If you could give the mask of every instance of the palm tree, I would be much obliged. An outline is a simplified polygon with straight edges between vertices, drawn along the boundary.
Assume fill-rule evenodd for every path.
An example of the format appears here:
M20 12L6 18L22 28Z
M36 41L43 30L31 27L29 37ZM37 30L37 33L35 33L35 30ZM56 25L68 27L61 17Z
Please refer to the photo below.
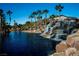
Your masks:
M45 20L44 24L46 27L46 21L47 15L49 11L50 10L45 9L44 11L43 9L43 14L45 14L45 16L44 20Z
M5 16L2 9L0 9L0 26L4 31L6 27L5 24L6 26Z
M37 19L40 20L42 19L42 16L43 12L41 10L37 10L37 15L38 13Z
M38 17L39 16L41 16L43 14L41 10L37 10Z
M36 21L37 17L37 12L35 11L33 12L32 13L33 18L35 18L35 23L37 20Z
M17 23L14 19L14 31L18 30L17 29Z
M33 15L30 15L29 18L31 19L31 23L32 21Z
M57 16L53 14L51 15L50 16L50 17L48 18L53 19Z
M9 19L11 23L11 17L12 11L10 10L8 10L7 13L9 15ZM9 24L10 26L10 23Z
M4 10L0 9L0 28L2 28L2 23L3 11Z
M5 15L2 9L0 9L0 28L5 32L3 33L7 33L6 29L7 31L9 27L8 26L5 19Z
M38 28L40 29L42 26L42 16L39 16L37 17L38 21Z
M47 17L47 15L49 11L46 9L44 11L43 9L43 14L45 14L45 20Z
M35 11L31 13L33 14L32 15L35 20L35 25L37 31L37 22L36 24L37 18L37 12Z
M31 24L31 31L33 26L32 23L32 21L33 15L30 15L29 17L31 20L30 24L31 22L30 26Z
M59 13L59 16L61 12L64 7L60 4L59 4L55 6L56 11L60 12Z
M40 25L41 27L42 21L41 23L42 19L42 14L43 14L41 10L37 10L38 17L37 15L38 25Z

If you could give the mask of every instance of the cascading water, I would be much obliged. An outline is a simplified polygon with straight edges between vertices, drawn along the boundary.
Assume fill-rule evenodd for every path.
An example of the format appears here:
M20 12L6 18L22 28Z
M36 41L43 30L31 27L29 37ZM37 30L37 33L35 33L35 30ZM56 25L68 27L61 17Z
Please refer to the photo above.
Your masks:
M60 19L60 21L57 21L53 26L51 26L52 24L50 23L47 25L47 27L46 27L45 31L41 35L46 35L47 32L49 33L47 34L49 37L48 38L52 40L61 41L62 39L59 38L61 36L67 35L64 33L63 25L65 25L63 24L64 23L64 20L62 21L62 19ZM53 33L54 30L56 30L56 28L58 28L57 31ZM54 35L55 37L53 37ZM50 30L49 29L50 28ZM53 38L52 37L53 37Z
M51 26L50 22L45 29L45 31L40 35L45 35L48 31L49 33L49 29Z

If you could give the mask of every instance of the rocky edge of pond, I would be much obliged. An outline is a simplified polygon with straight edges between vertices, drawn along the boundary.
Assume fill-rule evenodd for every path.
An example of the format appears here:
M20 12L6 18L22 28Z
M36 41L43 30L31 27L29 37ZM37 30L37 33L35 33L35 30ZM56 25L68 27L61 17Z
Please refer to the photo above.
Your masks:
M67 36L67 40L63 41L62 41L58 44L57 44L55 48L56 50L57 51L50 56L79 56L79 30L75 33Z

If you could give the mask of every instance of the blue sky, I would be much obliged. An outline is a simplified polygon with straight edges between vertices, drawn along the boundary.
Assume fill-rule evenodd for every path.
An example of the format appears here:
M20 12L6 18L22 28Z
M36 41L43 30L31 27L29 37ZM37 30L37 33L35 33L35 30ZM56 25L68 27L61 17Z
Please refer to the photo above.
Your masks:
M40 10L48 9L49 11L49 15L54 14L56 14L56 12L54 8L57 3L15 3L17 4L13 3L3 3L1 4L0 2L0 9L3 9L5 14L8 10L11 10L13 12L12 16L12 20L11 24L13 24L13 20L17 20L16 21L19 25L20 23L23 24L27 21L31 21L30 20L28 17L33 11ZM63 3L62 6L63 4L64 8L62 12L62 14L69 16L78 17L79 17L79 4L77 3ZM7 21L9 21L8 17L6 17L7 19Z

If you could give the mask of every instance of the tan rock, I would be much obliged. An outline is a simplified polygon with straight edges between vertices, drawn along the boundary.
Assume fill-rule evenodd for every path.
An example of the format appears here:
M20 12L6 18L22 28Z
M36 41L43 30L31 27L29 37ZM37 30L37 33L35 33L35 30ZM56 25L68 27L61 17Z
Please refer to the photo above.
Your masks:
M75 41L74 47L78 50L79 50L79 41Z
M73 56L77 51L77 49L72 47L68 48L65 50L65 55L68 56Z
M68 38L66 41L67 45L71 47L73 46L75 41L74 38Z
M68 36L66 41L63 41L56 45L56 53L53 54L53 56L79 56L79 29L77 32Z
M61 53L54 53L53 56L65 56L64 52L59 52Z
M60 42L57 46L56 44L56 50L57 54L59 52L64 52L68 47L65 41Z
M72 55L74 56L79 56L79 51L78 51L74 54Z
M77 33L69 35L67 38L66 43L70 46L72 47L74 45L75 41L79 41L79 32L77 32Z

